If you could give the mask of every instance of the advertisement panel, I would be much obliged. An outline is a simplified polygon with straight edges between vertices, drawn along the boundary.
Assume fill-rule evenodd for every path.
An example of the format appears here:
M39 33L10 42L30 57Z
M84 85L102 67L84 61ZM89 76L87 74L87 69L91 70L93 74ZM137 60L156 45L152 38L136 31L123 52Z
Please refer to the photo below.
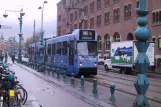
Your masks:
M133 64L133 41L125 41L121 42L117 42L111 43L111 64L114 65L119 65L117 64L122 65L127 65L132 66Z

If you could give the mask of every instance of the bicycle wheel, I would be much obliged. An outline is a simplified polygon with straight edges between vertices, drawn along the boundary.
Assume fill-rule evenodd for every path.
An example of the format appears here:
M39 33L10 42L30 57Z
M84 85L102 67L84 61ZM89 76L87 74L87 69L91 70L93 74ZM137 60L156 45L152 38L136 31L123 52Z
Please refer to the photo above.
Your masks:
M27 100L28 96L27 91L20 85L18 85L16 89L19 93L20 91L21 102L22 100L23 104L25 104Z

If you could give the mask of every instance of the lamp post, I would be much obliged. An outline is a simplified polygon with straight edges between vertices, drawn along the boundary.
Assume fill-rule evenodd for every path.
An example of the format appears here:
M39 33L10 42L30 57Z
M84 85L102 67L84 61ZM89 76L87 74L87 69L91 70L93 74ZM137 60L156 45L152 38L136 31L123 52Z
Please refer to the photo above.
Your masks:
M8 17L8 14L6 13L7 11L10 12L19 12L20 13L20 17L18 18L20 26L20 33L18 34L19 36L19 48L18 59L18 63L21 63L22 61L21 50L21 46L22 32L22 17L26 14L23 12L23 8L19 11L9 10L5 10L5 14L2 15L6 18Z
M40 64L43 64L44 62L44 54L43 56L44 51L43 38L44 33L43 28L43 18L44 8L44 4L48 3L46 2L48 1L44 1L43 4L42 8L40 5L38 8L39 9L43 10L42 11L41 18L41 31L40 36L41 34L40 41L40 48L39 46L40 52Z
M148 28L146 26L148 22L148 18L147 20L146 15L148 15L149 10L146 10L146 0L139 0L139 8L136 9L137 14L139 15L138 22L139 27L136 29L135 34L137 40L136 45L138 52L138 54L134 64L138 72L138 74L134 83L134 87L135 86L137 92L137 96L133 104L133 107L149 107L148 101L145 94L149 86L149 82L147 77L146 74L148 71L149 70L148 67L150 63L147 54L146 56L146 52L148 48L150 43L146 41L150 38L150 32Z
M7 41L5 39L4 42L4 52L8 52L6 50L6 45Z

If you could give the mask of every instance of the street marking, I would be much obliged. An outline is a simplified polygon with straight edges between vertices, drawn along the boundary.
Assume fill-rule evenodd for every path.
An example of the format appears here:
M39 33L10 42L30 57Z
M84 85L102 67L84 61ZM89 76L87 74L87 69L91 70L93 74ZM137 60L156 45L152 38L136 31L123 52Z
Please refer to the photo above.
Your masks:
M55 88L53 87L54 88L46 87L44 88L32 88L32 91L35 92L39 92L45 94L51 94L55 93Z

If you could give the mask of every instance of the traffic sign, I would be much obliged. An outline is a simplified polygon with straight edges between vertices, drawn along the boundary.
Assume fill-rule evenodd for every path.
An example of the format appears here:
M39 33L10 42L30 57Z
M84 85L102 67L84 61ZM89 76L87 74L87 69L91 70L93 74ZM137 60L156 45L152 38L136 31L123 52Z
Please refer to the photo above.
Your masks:
M12 29L12 26L0 25L0 29Z

